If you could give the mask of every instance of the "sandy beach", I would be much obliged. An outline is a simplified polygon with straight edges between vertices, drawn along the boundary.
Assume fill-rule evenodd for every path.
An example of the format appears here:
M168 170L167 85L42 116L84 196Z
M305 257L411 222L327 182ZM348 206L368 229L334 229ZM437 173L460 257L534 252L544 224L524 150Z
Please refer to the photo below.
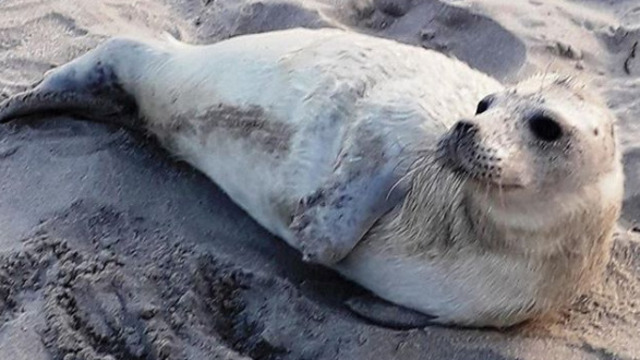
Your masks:
M190 43L207 44L238 35L296 27L339 27L439 51L458 58L508 84L539 72L556 71L591 79L619 118L617 127L624 158L626 182L623 212L605 279L569 309L549 318L504 331L434 327L399 331L373 325L349 312L343 301L366 291L327 269L303 263L298 253L255 223L206 177L171 156L152 140L116 127L74 120L63 116L0 126L0 360L161 359L498 359L640 359L640 44L640 1L634 0L38 0L0 0L0 100L30 85L47 71L86 52L112 35L134 35L161 39L165 32Z

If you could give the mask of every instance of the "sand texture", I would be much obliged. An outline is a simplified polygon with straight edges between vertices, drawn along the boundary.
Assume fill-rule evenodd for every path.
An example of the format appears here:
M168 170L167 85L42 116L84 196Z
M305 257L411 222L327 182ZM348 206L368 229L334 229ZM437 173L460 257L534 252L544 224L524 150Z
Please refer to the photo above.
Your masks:
M0 127L0 360L161 359L582 359L640 359L640 235L634 231L640 215L640 0L176 0L0 0L0 100L39 79L45 71L71 60L111 35L132 34L161 38L163 30L192 43L209 43L235 35L295 27L343 27L436 50L455 56L507 83L538 72L553 70L591 76L617 114L627 180L623 217L605 280L573 307L552 319L503 332L434 327L402 331L373 326L349 312L342 302L364 290L326 269L301 263L300 255L262 229L201 174L172 158L152 141L118 128L58 116Z

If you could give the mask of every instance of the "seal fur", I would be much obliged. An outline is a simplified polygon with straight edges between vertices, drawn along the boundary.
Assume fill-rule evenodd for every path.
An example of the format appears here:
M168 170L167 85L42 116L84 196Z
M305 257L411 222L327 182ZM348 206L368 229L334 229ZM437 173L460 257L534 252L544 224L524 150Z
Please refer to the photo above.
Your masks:
M508 326L563 306L598 276L607 259L612 231L620 210L623 180L611 113L577 84L560 76L536 77L507 88L488 76L442 54L360 34L331 29L312 30L296 29L234 38L206 46L191 46L175 41L164 43L117 38L46 75L34 89L14 96L0 105L0 122L35 113L66 110L97 121L113 121L152 133L173 153L207 175L260 224L302 252L307 260L330 266L388 301L431 315L432 322L476 326ZM142 120L128 116L134 110Z

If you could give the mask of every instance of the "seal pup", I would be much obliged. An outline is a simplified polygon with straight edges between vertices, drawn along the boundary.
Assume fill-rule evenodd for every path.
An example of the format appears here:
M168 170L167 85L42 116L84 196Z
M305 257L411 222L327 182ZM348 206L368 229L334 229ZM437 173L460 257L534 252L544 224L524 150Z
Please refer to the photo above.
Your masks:
M154 134L171 152L204 173L265 228L302 252L305 260L329 266L388 301L423 314L431 323L506 327L564 306L598 277L606 261L614 225L620 211L623 179L612 114L579 84L562 76L533 77L509 88L463 63L441 54L387 40L335 29L296 29L236 37L206 46L116 38L50 72L32 89L13 96L0 105L0 123L25 115L64 111L97 121L114 122ZM421 322L399 320L367 302L353 301L351 307L365 317L383 323L395 320L415 325Z

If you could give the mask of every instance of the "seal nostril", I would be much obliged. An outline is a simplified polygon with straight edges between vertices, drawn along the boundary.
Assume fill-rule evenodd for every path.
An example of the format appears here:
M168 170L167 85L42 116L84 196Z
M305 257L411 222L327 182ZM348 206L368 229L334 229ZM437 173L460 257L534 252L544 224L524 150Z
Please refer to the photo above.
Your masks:
M470 122L466 121L460 121L455 125L454 130L454 132L459 133L457 134L462 135L475 132L476 130L476 125Z
M477 106L476 111L476 115L478 115L484 112L489 109L494 100L494 95L489 95L480 101Z

